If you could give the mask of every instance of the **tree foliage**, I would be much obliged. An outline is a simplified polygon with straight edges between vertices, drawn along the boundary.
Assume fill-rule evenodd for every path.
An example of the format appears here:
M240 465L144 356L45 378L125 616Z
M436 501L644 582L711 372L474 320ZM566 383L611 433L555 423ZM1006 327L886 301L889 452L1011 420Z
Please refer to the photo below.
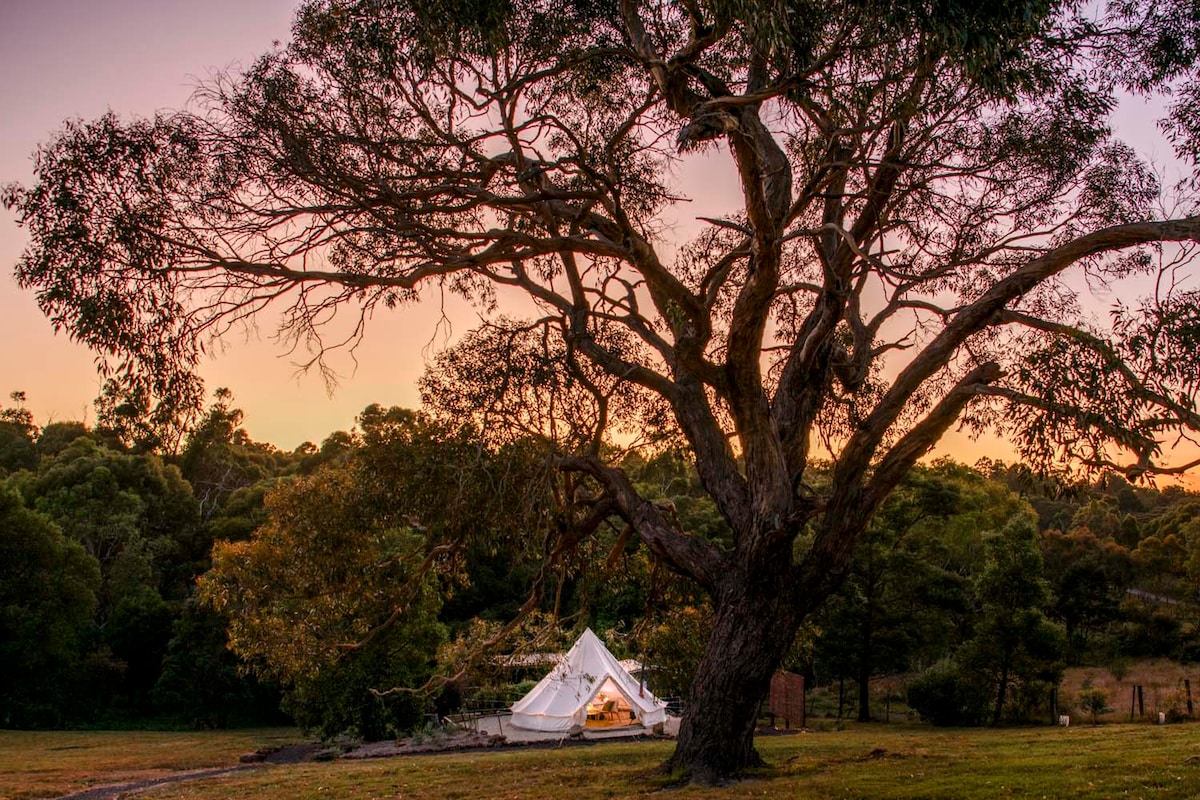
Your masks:
M371 688L420 685L430 676L432 655L444 633L435 621L440 601L432 575L419 582L412 579L424 558L422 537L408 528L388 526L374 501L348 471L326 469L280 487L268 500L269 521L247 542L217 544L212 568L200 582L201 598L229 619L229 646L261 676L279 681L285 687L288 707L306 727L334 735L349 729L377 738L387 727L375 719ZM371 631L393 614L398 605L404 609L404 622L379 639L358 647ZM414 722L411 709L407 719L395 720L400 730Z
M1047 687L1058 683L1062 670L1063 635L1044 615L1050 596L1042 572L1041 556L1032 520L1027 517L1017 517L987 541L988 553L984 568L976 578L975 594L982 609L971 638L960 657L965 667L985 676L992 702L991 724L1001 723L1016 690L1040 684Z
M985 553L964 588L963 638L908 687L909 704L924 718L936 725L976 725L988 720L994 725L1007 721L1027 721L1046 706L1050 688L1061 679L1065 636L1045 615L1051 597L1042 570L1041 551L1031 515L1018 511L999 530L982 531L979 537Z
M817 640L815 659L826 676L852 680L857 686L858 720L871 721L870 682L876 675L908 671L910 664L933 661L958 643L956 637L969 602L966 576L972 565L960 528L972 526L975 540L988 528L981 527L980 510L1003 513L1004 503L978 501L979 485L963 480L962 471L943 461L936 470L916 469L891 496L859 540L845 582L816 617L821 633Z
M191 487L175 465L157 455L125 449L120 442L76 421L53 422L39 428L22 409L27 440L34 446L32 462L0 483L6 508L5 563L15 571L0 582L12 594L5 603L10 619L36 624L36 647L24 623L5 633L3 641L21 653L5 652L5 665L24 664L5 673L11 724L34 726L160 724L220 725L278 720L278 694L234 674L236 659L224 650L223 620L191 603L194 577L208 566L209 541L204 535ZM41 520L66 549L45 540L30 521ZM85 566L89 589L84 602L78 585ZM66 609L73 608L69 635L64 634ZM56 603L47 603L46 591L61 595Z
M1195 283L1180 278L1200 237L1200 217L1160 218L1155 173L1108 129L1119 86L1152 95L1177 90L1167 125L1181 155L1196 155L1196 21L1187 2L1116 2L1104 8L1044 0L998 4L709 0L681 2L310 0L297 13L292 42L202 92L199 109L145 120L73 122L37 153L37 183L4 192L32 240L16 271L55 324L102 353L114 403L154 422L145 440L171 446L168 422L199 403L195 366L211 341L274 305L284 338L320 365L331 348L358 341L370 316L435 291L462 294L489 312L514 289L533 302L530 320L493 319L441 365L478 364L500 383L443 383L445 407L555 440L559 466L582 473L658 558L705 589L715 618L673 763L698 780L719 779L753 763L753 715L796 630L848 571L855 540L914 463L954 424L1001 430L1036 463L1118 468L1132 478L1187 469L1163 449L1170 436L1196 428ZM669 421L659 434L687 441L702 484L733 533L725 546L688 533L636 488L605 446L606 433ZM712 158L732 160L738 193L687 242L675 242L675 164ZM1125 297L1104 321L1083 307L1084 279L1102 284L1158 278L1156 293ZM814 463L832 458L829 481L817 485Z
M391 527L376 521L377 512L348 472L327 470L279 488L268 501L269 522L248 542L218 544L214 554L214 568L201 582L202 596L220 611L231 616L230 645L268 675L292 682L316 675L388 617L403 598L413 618L437 614L437 596L431 584L420 587L416 597L402 598L423 557L420 535L402 527Z
M48 517L25 508L15 489L0 481L0 710L0 725L18 728L61 725L65 716L59 696L72 685L70 672L78 666L79 642L88 634L100 583L100 565L77 543L66 538Z
M284 472L285 455L268 444L254 442L242 427L243 411L232 406L233 393L222 387L214 392L214 400L205 414L189 432L178 460L180 471L190 484L198 502L201 519L208 522L224 507L233 493Z

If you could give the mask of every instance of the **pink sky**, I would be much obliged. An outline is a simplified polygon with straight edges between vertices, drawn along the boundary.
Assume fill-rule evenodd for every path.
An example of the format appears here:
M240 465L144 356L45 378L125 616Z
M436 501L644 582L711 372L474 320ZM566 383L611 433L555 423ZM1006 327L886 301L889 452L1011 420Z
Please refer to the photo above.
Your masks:
M110 109L124 116L152 114L156 109L184 107L196 83L216 69L237 69L288 36L295 0L212 0L202 3L167 0L0 0L0 184L32 180L30 154L68 117L95 117ZM355 414L371 402L414 407L419 402L415 382L427 357L445 340L433 332L440 311L434 302L393 312L374 320L356 358L342 357L333 362L343 379L331 397L318 374L298 375L293 360L269 340L269 330L247 340L229 340L227 350L202 370L209 388L232 388L252 437L289 449L306 440L318 442L334 430L350 428ZM0 210L0 402L8 406L7 393L22 390L39 422L92 418L91 403L100 388L91 353L52 331L30 294L17 289L11 270L26 241L10 213ZM727 214L734 186L726 158L680 174L681 189L696 200L678 210L684 227L694 216ZM1154 114L1134 104L1122 110L1120 128L1158 160L1170 159L1170 150L1154 132ZM1007 451L996 442L978 443L953 433L940 449L970 463L981 455L1004 456ZM473 323L470 309L452 308L458 334Z
M216 69L237 68L288 37L295 0L208 0L202 3L173 0L0 0L0 183L31 181L31 154L67 117L93 118L111 109L124 117L184 106L197 83ZM230 341L228 350L203 370L208 387L229 386L246 414L251 436L289 449L306 440L319 441L332 431L351 427L354 415L371 402L414 406L418 401L414 381L421 368L423 346L430 341L434 308L403 310L378 323L356 360L341 358L334 363L344 379L332 399L318 374L297 376L292 360L267 340ZM0 210L0 401L7 405L9 391L23 390L38 420L91 419L91 403L100 388L91 353L55 334L29 292L18 290L11 271L26 241L9 212Z

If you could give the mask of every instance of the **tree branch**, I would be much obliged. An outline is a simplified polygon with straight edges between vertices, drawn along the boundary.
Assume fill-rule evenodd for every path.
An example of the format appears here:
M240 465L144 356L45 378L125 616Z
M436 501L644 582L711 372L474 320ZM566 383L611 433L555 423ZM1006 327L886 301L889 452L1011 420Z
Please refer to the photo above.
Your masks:
M727 557L713 544L678 530L657 506L641 497L622 470L605 465L594 457L561 457L556 462L561 468L590 474L610 491L620 513L650 549L676 572L692 579L711 592L715 589L728 568Z

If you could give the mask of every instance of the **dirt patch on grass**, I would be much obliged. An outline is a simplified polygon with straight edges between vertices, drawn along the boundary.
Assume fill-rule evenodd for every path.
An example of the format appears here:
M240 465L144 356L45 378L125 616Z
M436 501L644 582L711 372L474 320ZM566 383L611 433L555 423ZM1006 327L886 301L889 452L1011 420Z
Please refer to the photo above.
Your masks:
M393 741L366 743L344 753L342 757L348 759L361 759L382 758L425 753L455 752L463 750L498 747L506 744L506 739L502 736L463 731L425 739L417 739L411 738Z
M246 770L260 768L255 765L242 765L232 767L184 772L160 777L98 787L62 796L56 800L115 800L125 794L140 791L161 785L185 781L216 777Z
M332 760L342 754L339 749L319 743L312 742L296 744L275 746L261 749L253 753L242 755L238 760L243 764L258 764L262 763L279 764L293 764L314 761Z
M56 800L115 800L125 795L162 785L224 776L238 772L261 768L268 764L294 764L320 760L330 760L338 756L339 752L319 743L303 743L265 748L240 757L240 764L235 766L183 771L161 776L101 786L61 796Z

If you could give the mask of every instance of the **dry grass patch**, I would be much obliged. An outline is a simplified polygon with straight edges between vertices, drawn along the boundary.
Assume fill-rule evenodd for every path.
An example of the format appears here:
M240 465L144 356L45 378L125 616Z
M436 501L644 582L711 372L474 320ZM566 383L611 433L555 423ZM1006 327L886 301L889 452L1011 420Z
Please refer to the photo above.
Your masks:
M302 741L299 733L292 729L253 730L185 733L175 732L44 732L0 731L0 800L28 800L32 798L54 797L96 786L159 777L173 772L236 765L240 755L267 746Z
M1067 669L1061 687L1061 705L1065 708L1075 707L1079 723L1086 721L1086 716L1077 710L1077 699L1085 682L1090 681L1092 686L1106 692L1111 712L1101 717L1101 721L1129 721L1133 686L1142 685L1146 718L1154 722L1160 712L1170 715L1186 713L1186 694L1183 680L1190 679L1194 706L1200 710L1200 668L1195 665L1184 665L1165 659L1153 659L1131 664L1116 677L1108 667L1082 667Z

